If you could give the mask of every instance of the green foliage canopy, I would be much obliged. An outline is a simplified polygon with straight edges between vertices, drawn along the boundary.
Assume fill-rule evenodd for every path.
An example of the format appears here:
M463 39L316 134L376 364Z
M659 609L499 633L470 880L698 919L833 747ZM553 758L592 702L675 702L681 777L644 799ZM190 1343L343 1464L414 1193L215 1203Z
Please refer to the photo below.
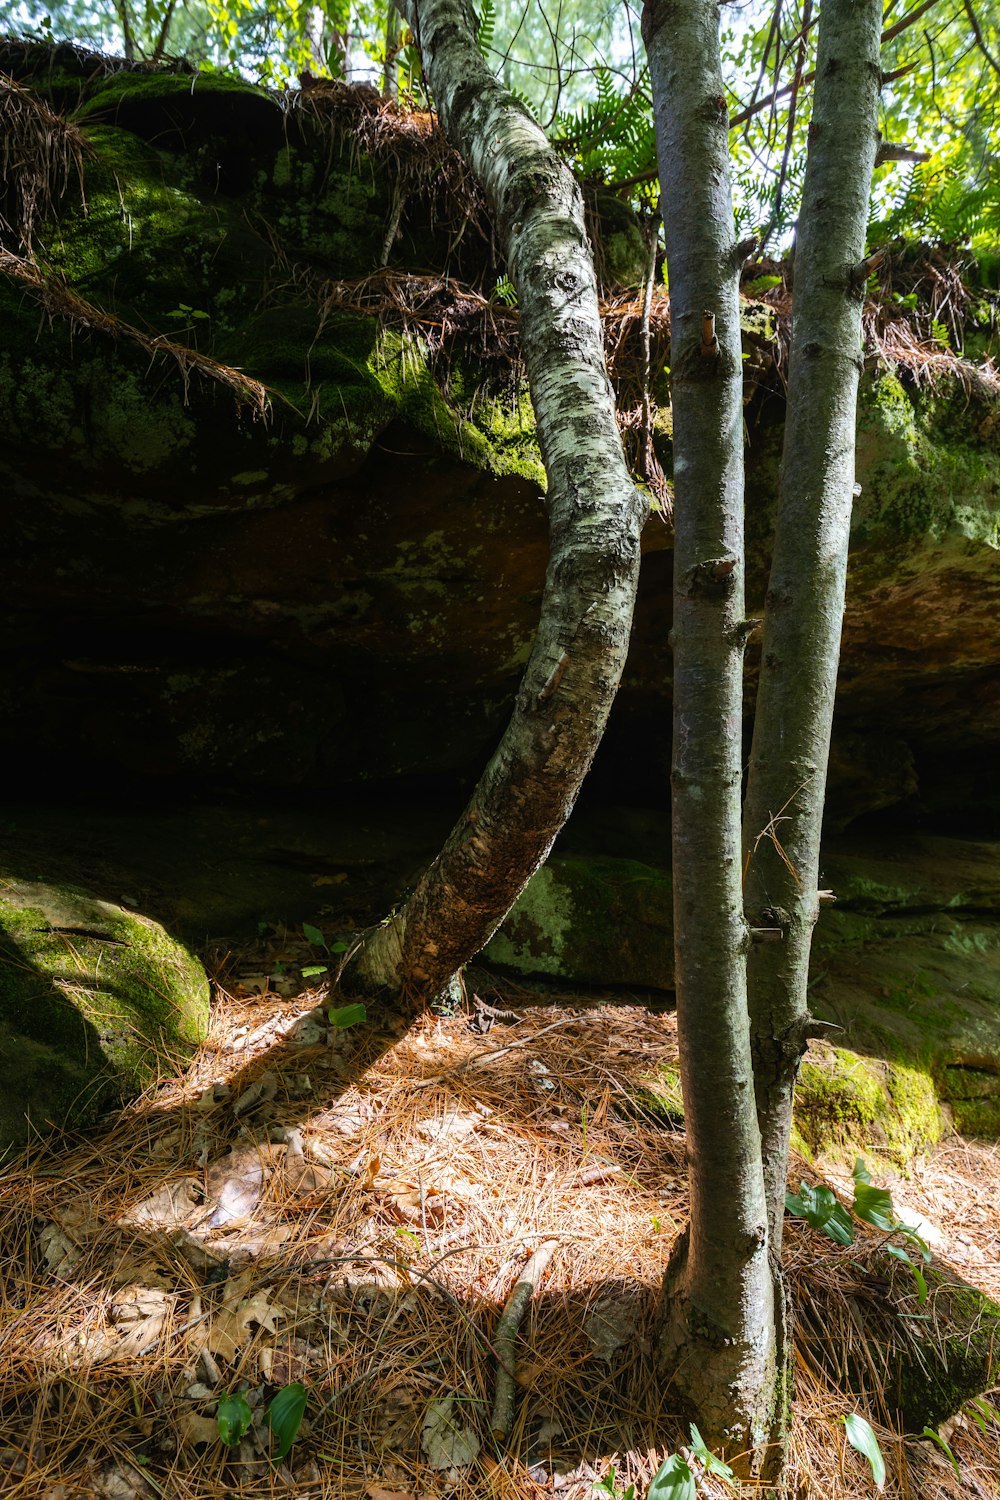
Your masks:
M1000 9L990 0L885 0L882 139L895 150L876 173L873 238L909 237L961 243L987 255L1000 245ZM384 0L30 0L17 0L13 27L145 61L181 56L200 69L234 68L256 81L279 87L323 77L366 80L420 96L421 76L416 48ZM603 0L477 0L480 45L498 74L530 106L582 176L611 185L638 206L653 209L658 194L651 104L639 28L641 5ZM771 249L786 243L799 206L820 0L732 0L723 6L723 43L731 121L739 229L757 231Z

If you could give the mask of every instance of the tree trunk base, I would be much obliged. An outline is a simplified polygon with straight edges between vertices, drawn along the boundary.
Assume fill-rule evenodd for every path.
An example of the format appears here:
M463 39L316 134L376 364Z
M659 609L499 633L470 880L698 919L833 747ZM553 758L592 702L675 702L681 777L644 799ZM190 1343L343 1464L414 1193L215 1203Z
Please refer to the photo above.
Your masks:
M663 1283L657 1339L657 1363L682 1413L697 1425L708 1447L732 1466L739 1477L769 1484L772 1496L783 1494L790 1398L790 1348L787 1337L788 1300L780 1270L772 1276L774 1309L772 1318L761 1318L759 1329L746 1331L719 1328L694 1302L687 1287L688 1234L686 1230L674 1247Z

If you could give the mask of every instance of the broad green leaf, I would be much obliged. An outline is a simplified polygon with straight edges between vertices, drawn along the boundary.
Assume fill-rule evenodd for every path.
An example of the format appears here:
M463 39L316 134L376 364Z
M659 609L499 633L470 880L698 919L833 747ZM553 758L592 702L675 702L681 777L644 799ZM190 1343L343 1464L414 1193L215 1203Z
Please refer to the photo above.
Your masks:
M327 951L332 955L341 954L348 951L351 945L343 941L338 941L329 945Z
M861 1157L857 1157L854 1166L852 1173L855 1183L859 1183L870 1184L872 1180L870 1173L865 1162Z
M853 1211L857 1217L886 1232L891 1232L899 1227L899 1222L892 1205L891 1195L887 1190L878 1188L861 1181L856 1181Z
M301 973L304 978L316 977L328 972L328 966L324 965L311 965L302 968Z
M228 1446L235 1446L247 1432L252 1420L252 1410L243 1395L223 1395L218 1404L216 1418L220 1440Z
M653 1479L647 1492L646 1500L696 1500L697 1490L694 1476L688 1464L678 1455L672 1455L660 1467Z
M273 1457L277 1460L283 1459L288 1453L298 1433L308 1399L305 1387L302 1383L296 1382L281 1389L273 1398L268 1408L267 1420L278 1445Z
M961 1471L959 1463L953 1451L950 1446L937 1430L929 1426L925 1427L920 1435L931 1440L940 1448L951 1463L958 1477L961 1478Z
M323 934L318 928L307 923L302 923L302 930L305 937L312 945L326 949L327 945Z
M886 1475L885 1463L878 1442L870 1425L865 1418L855 1413L843 1416L848 1441L870 1464L876 1486L880 1490L884 1487Z
M341 1028L347 1028L365 1022L367 1018L367 1010L364 1004L356 1003L340 1007L331 1008L327 1013L328 1019L333 1026Z
M854 1228L850 1216L830 1189L825 1187L811 1187L802 1181L799 1194L786 1193L785 1200L786 1209L795 1216L803 1218L812 1227L821 1231L837 1243L845 1246L854 1243Z
M690 1426L691 1445L692 1451L702 1464L707 1473L716 1475L726 1481L730 1481L735 1477L732 1468L715 1456L705 1443L697 1426L693 1422Z

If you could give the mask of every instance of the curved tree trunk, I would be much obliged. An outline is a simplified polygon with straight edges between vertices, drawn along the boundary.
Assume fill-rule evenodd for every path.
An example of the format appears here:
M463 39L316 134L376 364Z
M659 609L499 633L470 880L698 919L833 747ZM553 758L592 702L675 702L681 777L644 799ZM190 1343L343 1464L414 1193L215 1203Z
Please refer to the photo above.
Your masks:
M745 900L750 927L781 930L782 941L754 945L749 958L749 983L757 1109L762 1138L772 1246L780 1251L794 1084L810 1030L807 984L812 932L818 913L819 846L843 613L855 465L856 394L861 363L861 316L868 266L863 262L872 173L877 143L881 0L823 0L820 13L816 88L804 189L795 248L793 328L776 536L767 597L761 669L744 817Z
M738 303L739 269L730 191L728 125L721 72L717 0L647 0L643 28L652 84L670 287L675 514L673 657L674 746L672 771L675 977L691 1200L689 1229L666 1274L661 1355L672 1385L695 1415L708 1444L751 1456L748 1467L759 1466L783 1421L781 1315L768 1250L765 1192L754 1098L746 992L747 927L744 921L740 855L744 601L742 351Z
M496 82L479 53L466 0L400 0L400 9L421 45L425 71L444 129L474 171L489 202L519 300L521 341L547 477L551 546L538 632L509 726L454 830L402 909L371 934L341 980L344 988L420 1004L447 991L460 967L484 946L548 851L569 813L598 744L625 663L638 573L640 531L647 509L626 468L605 363L595 277L578 185L521 104Z

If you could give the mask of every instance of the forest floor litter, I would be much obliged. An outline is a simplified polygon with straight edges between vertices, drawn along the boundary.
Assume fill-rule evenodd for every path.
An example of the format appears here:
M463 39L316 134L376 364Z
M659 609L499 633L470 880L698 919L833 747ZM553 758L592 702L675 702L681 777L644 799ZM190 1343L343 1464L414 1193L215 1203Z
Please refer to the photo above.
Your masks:
M323 992L254 994L254 957L243 954L219 972L211 1035L193 1063L83 1139L46 1138L0 1170L0 1495L5 1500L136 1500L140 1497L342 1497L346 1500L524 1500L591 1497L613 1467L617 1492L643 1494L664 1456L690 1442L653 1359L655 1296L674 1238L686 1220L685 1133L666 1112L648 1107L648 1080L677 1060L675 1019L622 996L530 996L511 984L455 1017L330 1026ZM906 1314L906 1282L885 1277L882 1234L866 1230L847 1248L789 1221L785 1256L796 1304L809 1312L797 1350L790 1492L800 1500L839 1500L876 1493L867 1464L847 1443L842 1417L857 1410L872 1423L888 1467L885 1494L922 1500L963 1496L1000 1498L1000 1414L995 1396L975 1420L959 1414L936 1441L898 1433L874 1400L840 1388L819 1344L839 1352L864 1345L863 1296ZM875 1179L929 1227L936 1263L1000 1300L1000 1144L950 1137L906 1179ZM532 1256L540 1274L516 1341L514 1422L502 1440L492 1434L501 1315ZM286 1457L276 1459L275 1391L302 1385L306 1412ZM247 1430L229 1446L220 1439L220 1399L244 1398ZM849 1201L850 1165L826 1178ZM794 1161L790 1182L821 1180L813 1167ZM700 1496L732 1494L717 1478L703 1477Z

